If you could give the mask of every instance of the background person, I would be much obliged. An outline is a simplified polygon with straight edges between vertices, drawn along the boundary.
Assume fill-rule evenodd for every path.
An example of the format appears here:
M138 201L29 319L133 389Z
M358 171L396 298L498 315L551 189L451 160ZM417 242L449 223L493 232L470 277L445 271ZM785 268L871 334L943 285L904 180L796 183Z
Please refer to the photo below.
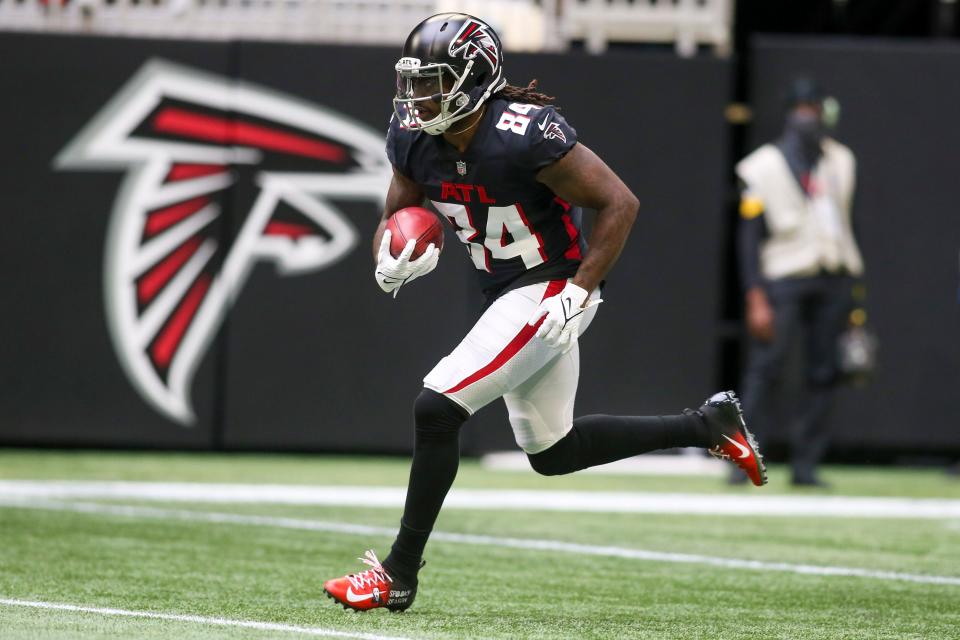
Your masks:
M771 415L770 398L783 377L785 361L795 341L803 338L805 362L804 375L805 397L790 417L794 427L789 437L792 481L795 485L824 485L815 472L829 441L825 420L838 380L837 343L852 306L851 290L855 279L863 275L864 265L855 237L851 212L856 182L855 157L849 148L827 136L827 128L836 122L836 102L826 98L813 80L799 77L789 86L785 126L780 137L749 154L735 168L743 186L738 246L741 276L746 292L746 322L750 340L748 365L743 385L743 410L759 428L761 438L772 433L773 426L790 424ZM745 479L735 470L734 481Z

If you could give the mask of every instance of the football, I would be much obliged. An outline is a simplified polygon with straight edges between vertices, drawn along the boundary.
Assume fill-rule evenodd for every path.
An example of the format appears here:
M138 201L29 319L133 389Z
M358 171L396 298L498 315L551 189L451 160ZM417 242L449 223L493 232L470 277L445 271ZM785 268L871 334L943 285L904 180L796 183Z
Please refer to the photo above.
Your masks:
M408 207L399 210L389 217L386 227L392 234L390 249L391 255L395 258L399 256L410 239L417 240L411 259L419 258L431 243L435 245L438 250L442 250L444 237L443 227L438 217L430 210L420 207Z

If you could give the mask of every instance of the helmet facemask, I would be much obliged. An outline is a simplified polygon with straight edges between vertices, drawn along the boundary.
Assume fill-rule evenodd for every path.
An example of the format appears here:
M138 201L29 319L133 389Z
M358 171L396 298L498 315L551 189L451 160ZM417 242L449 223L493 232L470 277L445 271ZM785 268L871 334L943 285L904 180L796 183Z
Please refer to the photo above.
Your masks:
M404 127L416 130L422 130L430 135L440 135L455 122L476 112L488 96L484 94L479 100L473 101L468 93L463 91L464 80L468 78L475 61L469 60L462 72L458 73L451 65L444 63L429 63L423 66L418 58L402 57L395 66L397 74L397 93L393 101L395 113ZM439 113L428 119L421 118L421 113L427 101L439 106Z

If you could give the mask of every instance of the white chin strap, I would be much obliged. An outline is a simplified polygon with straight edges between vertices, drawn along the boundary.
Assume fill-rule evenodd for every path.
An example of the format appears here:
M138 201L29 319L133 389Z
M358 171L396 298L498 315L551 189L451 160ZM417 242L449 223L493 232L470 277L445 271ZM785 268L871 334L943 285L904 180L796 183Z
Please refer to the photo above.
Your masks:
M450 119L444 119L443 113L428 121L420 120L420 129L431 136L439 135L445 132L456 120ZM429 124L435 122L437 124Z
M444 101L441 105L440 114L428 121L418 119L421 129L426 133L430 135L439 135L445 132L450 126L474 112L475 109L469 110L457 116L451 116L448 111L447 106L450 101ZM462 94L456 102L463 101L463 105L457 106L458 109L467 104L466 95Z
M489 87L472 108L457 116L451 117L446 114L446 104L441 105L441 113L434 118L428 121L419 120L420 128L429 135L439 135L443 133L453 124L472 114L476 113L492 94L491 90Z

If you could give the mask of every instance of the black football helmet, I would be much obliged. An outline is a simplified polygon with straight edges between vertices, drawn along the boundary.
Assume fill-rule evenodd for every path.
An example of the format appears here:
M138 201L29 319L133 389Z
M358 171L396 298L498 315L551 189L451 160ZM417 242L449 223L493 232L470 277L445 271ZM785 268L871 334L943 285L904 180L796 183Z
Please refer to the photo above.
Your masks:
M394 109L403 126L413 129L419 129L431 135L440 135L455 122L478 111L487 99L507 84L502 69L503 64L502 47L499 37L490 26L478 18L463 13L446 13L432 16L415 27L406 40L400 60L395 65L397 76L397 93L394 99Z

